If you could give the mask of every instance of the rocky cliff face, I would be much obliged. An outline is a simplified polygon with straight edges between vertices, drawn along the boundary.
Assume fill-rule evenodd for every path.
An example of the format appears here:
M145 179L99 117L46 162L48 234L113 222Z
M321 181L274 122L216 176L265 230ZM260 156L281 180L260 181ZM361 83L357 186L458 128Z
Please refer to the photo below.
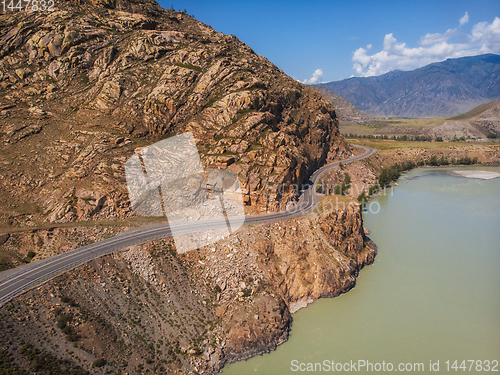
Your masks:
M334 93L328 89L324 87L317 85L311 85L310 87L314 88L319 93L326 99L330 101L335 107L337 116L340 122L346 123L355 122L353 123L362 122L368 120L369 116L365 113L359 110L348 100Z
M3 226L124 218L131 217L125 185L123 167L125 161L136 149L172 135L187 131L193 131L205 168L228 168L238 173L249 213L281 210L294 196L291 190L277 191L281 183L302 183L319 166L332 159L345 157L347 148L339 133L334 108L316 92L288 77L274 65L234 37L221 34L184 13L161 9L155 1L57 1L52 12L8 12L0 15L0 140L3 144L0 153L0 209Z
M136 220L131 212L125 185L123 165L136 149L185 131L193 132L205 168L227 168L237 172L244 189L247 213L278 211L294 198L293 191L277 189L281 183L303 183L318 166L350 152L340 136L334 107L313 90L287 77L278 68L232 36L223 35L183 13L163 9L151 1L86 0L56 2L53 12L14 12L0 15L0 190L0 227L12 232L13 226L30 227L33 231L0 236L0 267L6 250L24 257L30 248L47 257L113 235ZM246 227L218 244L177 256L170 240L155 241L96 259L23 295L0 310L0 360L34 371L51 368L57 374L95 372L214 373L227 363L271 350L286 339L291 325L291 313L316 298L334 296L352 287L359 269L374 258L362 232L359 205L286 222ZM82 226L81 221L96 221Z
M364 235L359 204L348 200L337 206L334 199L325 199L317 212L297 219L245 227L230 237L216 244L178 256L173 249L171 241L161 240L127 249L93 261L19 297L0 310L0 349L8 349L9 357L19 365L28 369L36 359L49 353L56 358L68 359L58 367L58 373L76 366L82 371L136 373L215 373L225 364L270 351L287 339L292 322L291 313L321 297L334 297L352 288L359 271L364 265L372 263L377 251ZM107 364L100 368L92 368L92 363L102 357Z

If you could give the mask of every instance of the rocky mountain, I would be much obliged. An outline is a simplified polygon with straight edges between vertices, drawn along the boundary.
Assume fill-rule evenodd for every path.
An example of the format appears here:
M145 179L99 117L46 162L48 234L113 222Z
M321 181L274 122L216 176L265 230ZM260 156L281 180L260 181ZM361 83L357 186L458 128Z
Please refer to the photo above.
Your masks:
M125 183L124 163L138 149L178 133L193 132L204 168L228 168L237 173L243 185L247 213L277 211L296 198L292 187L279 188L281 184L303 183L317 167L333 159L345 158L351 151L340 136L334 106L314 90L296 82L236 38L219 33L182 12L162 9L156 2L147 0L62 0L54 3L53 12L9 11L0 15L0 248L0 270L59 254L115 235L131 227L151 222L132 213ZM360 204L350 201L351 205L276 223L247 226L219 243L178 255L171 238L156 240L117 251L58 276L0 307L0 366L10 373L104 374L111 373L214 374L227 363L269 351L287 339L293 312L320 297L333 297L352 288L361 267L374 261L375 249L364 234Z
M366 114L359 110L348 100L340 96L335 94L331 91L324 87L317 85L310 85L317 91L326 99L330 101L334 105L336 112L337 116L340 121L349 122L356 122L365 121L369 118Z
M500 56L492 54L459 58L431 64L412 71L394 71L377 77L356 77L338 81L326 83L321 85L336 94L348 99L357 108L368 113L382 115L391 115L410 118L427 117L439 117L454 116L467 111L485 102L500 99Z
M315 91L291 79L270 62L234 37L221 34L184 13L163 9L154 1L98 0L64 1L56 2L52 12L8 11L0 16L0 140L3 145L0 151L0 226L19 226L132 217L125 185L123 165L136 148L145 146L172 135L188 131L193 133L205 168L229 168L238 174L243 190L248 213L281 210L295 195L291 188L277 189L282 184L304 182L317 167L332 159L343 157L348 148L338 132L338 123L333 106Z

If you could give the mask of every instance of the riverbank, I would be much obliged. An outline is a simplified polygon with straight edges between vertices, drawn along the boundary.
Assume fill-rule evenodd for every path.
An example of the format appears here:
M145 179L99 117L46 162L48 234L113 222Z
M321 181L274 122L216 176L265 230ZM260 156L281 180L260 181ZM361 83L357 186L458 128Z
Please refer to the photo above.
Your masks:
M27 342L56 357L65 358L91 371L93 362L101 358L109 362L102 371L169 371L173 373L201 372L214 374L226 364L270 351L286 341L292 324L292 314L319 298L334 297L351 289L362 267L373 262L376 252L375 246L365 235L356 186L367 189L376 183L380 169L397 161L436 156L436 152L447 152L447 157L476 157L472 152L484 153L480 160L489 163L499 159L497 148L479 150L466 148L444 150L406 148L381 150L369 159L337 167L331 174L345 181L349 174L349 196L334 195L326 198L316 212L303 216L270 224L249 225L228 239L185 255L177 256L170 241L157 241L129 248L90 262L18 298L2 311L5 331L10 332L0 343L1 347L7 348L17 363L30 363L21 352L21 343ZM63 328L58 327L61 314L72 318ZM79 301L74 305L62 301Z
M322 182L324 186L339 184L348 185L347 196L334 195L325 199L331 201L336 200L337 205L341 202L354 202L362 191L368 192L370 187L377 184L379 175L381 170L397 162L399 163L412 161L416 164L420 161L426 161L434 158L439 160L442 158L452 160L476 160L483 166L499 165L500 161L500 145L491 144L483 145L457 144L443 145L440 147L415 147L414 144L410 143L399 148L384 147L373 156L367 159L337 167L322 177ZM330 190L325 192L329 194L336 193ZM240 368L238 363L235 368ZM240 365L248 369L246 365ZM375 145L367 145L371 147ZM312 298L309 302L313 302Z
M379 184L379 177L382 169L390 167L397 163L399 164L411 162L416 166L421 162L426 162L433 158L437 160L446 160L450 162L468 158L472 161L477 158L476 166L495 166L500 165L500 144L453 143L428 142L401 142L389 140L361 140L349 140L367 146L377 148L377 152L369 158L335 168L323 178L325 184L334 185L344 182L347 174L350 181L350 188L346 191L347 195L354 199L358 198L363 191L367 197L371 187ZM463 168L463 165L456 165L457 169Z
M351 289L362 267L375 261L376 248L364 234L360 204L344 196L338 205L326 198L315 212L295 218L268 224L247 225L232 236L215 244L181 255L176 254L171 240L159 240L131 247L91 261L15 299L0 310L0 331L9 333L0 337L0 349L6 349L16 363L31 365L23 350L24 343L28 343L43 353L59 358L66 358L86 371L101 373L91 365L101 357L106 362L101 371L143 372L147 369L155 373L215 373L227 364L271 351L287 340L292 322L292 314L319 298L334 297Z
M499 282L498 265L500 255L497 250L499 214L499 179L481 180L453 176L446 172L454 168L418 168L404 174L391 194L374 196L372 203L380 209L364 211L364 223L371 231L371 237L378 245L379 251L374 265L363 270L354 289L338 298L319 300L295 314L291 339L269 355L253 358L246 362L237 363L224 370L225 375L253 374L264 375L284 375L293 373L293 363L356 363L361 360L377 363L392 363L395 371L400 364L423 364L425 373L430 373L429 363L441 362L440 373L446 373L446 360L451 365L457 359L473 358L483 365L498 359L498 341L500 326L497 318L500 305L496 288ZM373 374L365 368L357 369L359 373ZM488 170L500 172L500 168L487 166ZM463 275L474 275L472 281Z

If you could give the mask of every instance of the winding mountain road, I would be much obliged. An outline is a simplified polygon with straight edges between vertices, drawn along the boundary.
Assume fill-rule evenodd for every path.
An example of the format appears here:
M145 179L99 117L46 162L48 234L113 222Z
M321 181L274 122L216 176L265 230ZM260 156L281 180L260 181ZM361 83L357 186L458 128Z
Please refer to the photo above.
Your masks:
M98 257L115 250L157 238L171 235L171 224L142 229L118 235L118 236L73 250L59 255L11 270L0 273L0 306L7 302L15 296L20 294L52 276L62 272L93 258ZM254 223L268 221L273 221L296 216L312 209L316 206L318 199L313 187L324 172L340 164L356 161L370 156L376 151L372 148L364 146L353 145L364 149L366 153L362 155L326 165L314 172L309 181L309 185L300 198L298 204L286 211L277 213L251 216L245 216L244 223ZM220 220L198 221L176 224L175 228L177 232L191 232L203 229L215 228L227 225L225 218Z

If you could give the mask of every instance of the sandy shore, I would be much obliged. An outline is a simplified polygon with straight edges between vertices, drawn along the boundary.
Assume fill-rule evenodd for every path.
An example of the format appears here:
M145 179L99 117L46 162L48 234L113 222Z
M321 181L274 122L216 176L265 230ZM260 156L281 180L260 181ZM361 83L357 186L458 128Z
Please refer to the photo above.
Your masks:
M464 170L460 171L451 171L451 174L462 177L480 179L488 180L500 177L500 172L487 171L467 170Z

